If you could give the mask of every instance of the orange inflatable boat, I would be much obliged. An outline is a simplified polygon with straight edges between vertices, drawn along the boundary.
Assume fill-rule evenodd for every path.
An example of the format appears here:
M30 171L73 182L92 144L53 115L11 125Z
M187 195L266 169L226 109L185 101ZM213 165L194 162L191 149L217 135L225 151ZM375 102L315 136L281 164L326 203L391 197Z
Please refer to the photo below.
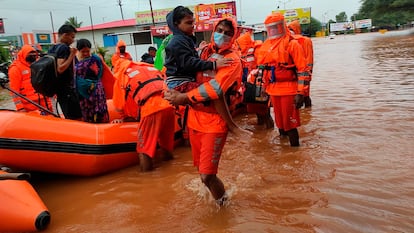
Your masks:
M59 118L52 116L42 116L37 113L23 113L7 110L0 110L0 164L10 167L16 170L31 171L87 176L102 174L139 163L136 151L137 129L137 123L133 122L96 124ZM176 145L180 142L182 134L180 126L176 125ZM115 118L113 111L110 111L111 119ZM109 101L107 106L111 109Z
M45 229L50 224L50 215L48 210L43 202L29 182L20 179L26 179L29 174L25 173L21 174L9 173L0 170L0 232L31 232Z

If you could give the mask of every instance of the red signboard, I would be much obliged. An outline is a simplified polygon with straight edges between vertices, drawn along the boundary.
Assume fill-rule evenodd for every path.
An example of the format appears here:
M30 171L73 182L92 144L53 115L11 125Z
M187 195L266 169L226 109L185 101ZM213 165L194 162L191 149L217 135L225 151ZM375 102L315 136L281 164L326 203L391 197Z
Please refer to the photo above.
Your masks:
M200 4L195 7L196 25L196 31L209 31L213 30L213 26L214 22L218 20L223 18L230 17L236 18L236 6L234 1L228 2L213 4Z
M151 26L150 28L152 37L153 36L160 36L167 35L171 34L167 25L163 25L165 26Z
M4 27L4 23L2 18L0 18L0 33L5 33Z

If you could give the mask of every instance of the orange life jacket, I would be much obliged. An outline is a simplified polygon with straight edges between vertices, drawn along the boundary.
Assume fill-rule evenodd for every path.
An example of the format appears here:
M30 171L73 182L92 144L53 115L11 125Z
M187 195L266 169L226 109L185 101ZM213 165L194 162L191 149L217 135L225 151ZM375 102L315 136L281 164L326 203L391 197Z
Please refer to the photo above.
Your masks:
M143 106L150 96L163 91L164 83L164 78L160 75L163 75L157 70L151 73L148 69L145 74L141 73L142 69L138 70L132 65L125 73L129 78L127 85L126 83L125 99L130 113L136 109L134 116L139 122L141 117L140 107Z
M149 110L144 113L141 112L141 108L149 98L157 93L162 93L165 75L148 63L136 62L125 60L119 63L119 68L115 74L116 79L113 92L113 102L116 109L125 117L131 117L140 120L141 116L148 115L151 111L154 112L160 109L155 109Z

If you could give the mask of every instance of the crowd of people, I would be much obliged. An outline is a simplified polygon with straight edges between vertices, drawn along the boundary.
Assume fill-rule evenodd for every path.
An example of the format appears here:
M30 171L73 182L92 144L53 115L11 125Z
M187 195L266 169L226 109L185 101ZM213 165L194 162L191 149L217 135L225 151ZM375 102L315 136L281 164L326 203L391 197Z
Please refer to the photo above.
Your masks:
M288 137L291 147L300 146L298 128L301 124L299 110L302 106L311 107L309 92L313 63L312 40L301 35L299 22L294 21L287 25L283 15L279 13L273 13L264 20L267 36L265 41L254 41L251 30L240 31L236 21L229 17L218 20L215 24L210 41L198 43L194 35L194 14L188 7L178 6L167 15L167 23L173 35L164 43L163 70L154 68L154 57L161 52L150 46L140 62L134 61L126 49L126 43L120 39L116 46L116 51L112 57L112 71L105 63L102 57L91 53L92 45L87 39L77 39L76 48L70 46L75 41L76 29L71 25L62 25L58 32L58 43L48 51L56 54L59 85L56 97L65 118L93 123L121 123L125 121L135 121L139 124L136 150L140 160L140 171L149 171L153 169L153 160L158 153L167 161L173 158L175 114L179 110L183 115L182 127L188 134L188 140L192 150L193 164L197 168L201 181L209 190L219 206L224 205L228 198L223 181L217 176L219 163L228 132L236 136L253 134L237 126L233 119L235 114L234 101L245 108L245 112L257 115L257 124L265 124L267 129L277 128L281 137ZM38 57L36 50L30 46L24 45L9 70L10 86L29 99L48 109L52 107L50 99L36 92L30 85L30 66ZM17 111L31 111L39 109L18 96L13 96ZM108 110L107 98L112 98L114 106L122 118L111 121ZM269 112L273 109L274 120ZM107 80L112 80L112 84L108 86ZM241 99L236 96L246 95Z

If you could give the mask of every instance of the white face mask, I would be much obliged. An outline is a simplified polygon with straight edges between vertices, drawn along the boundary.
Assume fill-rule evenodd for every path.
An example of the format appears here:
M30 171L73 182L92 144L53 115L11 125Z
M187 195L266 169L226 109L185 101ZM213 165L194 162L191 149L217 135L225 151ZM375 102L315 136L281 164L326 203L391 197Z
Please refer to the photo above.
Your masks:
M214 32L214 41L216 45L220 48L224 47L230 44L232 37L226 35L222 33Z
M267 31L268 38L272 39L274 38L278 38L284 36L286 33L285 28L284 21L278 21L270 24L266 24L265 26Z

